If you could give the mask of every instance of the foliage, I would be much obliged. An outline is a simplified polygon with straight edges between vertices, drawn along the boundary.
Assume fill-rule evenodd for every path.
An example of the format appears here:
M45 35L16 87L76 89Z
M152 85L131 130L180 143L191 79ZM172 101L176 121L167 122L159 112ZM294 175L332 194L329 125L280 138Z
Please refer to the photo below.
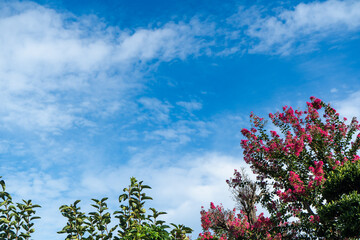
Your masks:
M33 220L40 218L33 215L37 212L33 209L41 207L38 205L33 205L31 200L25 201L24 199L22 203L18 203L14 204L11 195L6 191L6 186L4 180L0 180L0 182L2 189L0 193L0 239L4 239L11 240L15 239L18 240L26 240L30 239L31 235L35 230L32 225L34 225Z
M119 224L111 224L112 217L108 210L106 202L108 198L96 199L92 199L93 203L91 206L95 208L95 211L85 214L78 205L81 200L76 200L73 204L67 205L61 205L60 210L61 214L67 219L67 223L59 233L66 234L66 240L143 240L183 240L190 239L185 235L192 232L192 229L184 226L171 223L173 228L170 232L166 230L170 228L164 221L157 219L166 212L158 212L155 208L150 208L151 214L147 215L144 206L146 200L152 200L152 198L146 195L143 191L145 189L151 189L151 187L142 184L142 181L138 182L133 176L131 182L128 188L124 188L124 194L119 196L120 210L114 212L113 216L119 220ZM33 220L40 218L32 215L36 214L34 209L40 207L39 205L33 205L31 200L13 204L11 195L5 191L5 182L0 180L2 188L0 195L0 239L9 240L26 240L30 239L31 235L35 230Z
M205 236L200 236L200 239L285 239L291 238L304 239L351 239L360 237L360 203L359 188L360 172L358 151L360 144L359 124L355 117L346 125L347 118L341 119L335 109L315 97L311 97L311 102L307 102L307 107L306 111L294 110L290 107L285 106L282 111L275 114L268 114L273 125L271 132L265 127L266 121L258 116L251 114L252 129L244 129L240 132L247 138L241 141L241 146L244 151L244 159L250 166L257 179L256 183L259 193L256 201L268 210L270 216L266 219L261 213L252 223L244 209L236 216L235 212L223 215L221 221L215 220L215 213L219 214L222 210L212 205L209 211L202 211L202 222L208 219L207 225L203 226ZM235 183L232 187L241 189L248 183L242 180L241 175L235 173L234 177L229 183ZM223 232L219 232L215 229L222 225ZM239 194L240 199L248 196ZM207 231L213 229L213 234Z
M335 239L336 236L339 239L354 237L360 237L360 230L359 232L360 220L360 165L360 161L348 161L342 166L337 167L334 171L330 173L324 185L323 195L327 202L327 203L319 208L319 216L324 226L322 230L322 235Z
M146 215L146 210L144 207L146 200L153 200L142 191L152 187L144 185L142 181L139 182L132 176L130 185L122 190L124 193L119 196L120 210L113 213L114 217L118 219L119 223L111 228L109 226L111 222L111 213L105 212L108 208L106 203L107 197L100 200L92 199L95 204L91 204L96 210L96 212L91 212L87 215L80 211L80 207L77 206L80 200L75 201L71 206L64 205L60 207L61 214L68 219L67 225L59 233L67 233L66 240L76 239L81 240L108 240L112 239L117 240L134 240L138 239L157 240L188 239L186 235L193 230L182 225L171 224L175 228L169 232L165 229L170 228L164 221L158 220L159 216L167 213L163 212L158 212L155 208L150 208L152 214ZM117 234L114 233L117 228Z

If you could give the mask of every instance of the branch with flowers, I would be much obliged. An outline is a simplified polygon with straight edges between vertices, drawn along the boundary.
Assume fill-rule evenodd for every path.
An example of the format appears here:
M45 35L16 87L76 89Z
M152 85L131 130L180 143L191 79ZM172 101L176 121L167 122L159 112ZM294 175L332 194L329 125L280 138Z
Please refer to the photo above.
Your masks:
M360 237L360 165L358 152L360 145L360 126L355 117L347 124L347 118L341 118L334 108L315 97L311 97L304 111L298 110L285 106L282 111L274 114L269 113L269 120L277 131L269 130L266 126L267 121L253 114L250 115L252 127L250 130L242 128L241 132L245 138L241 142L244 154L244 159L250 166L257 178L257 182L244 181L243 175L235 171L234 178L228 180L229 187L241 189L250 184L256 185L258 194L250 200L261 205L268 210L268 218L263 213L250 217L243 205L238 215L235 211L224 210L211 204L209 211L201 210L201 217L204 232L198 237L202 239L286 239L290 238L303 239L356 239ZM240 200L248 201L249 196L245 194L240 195Z

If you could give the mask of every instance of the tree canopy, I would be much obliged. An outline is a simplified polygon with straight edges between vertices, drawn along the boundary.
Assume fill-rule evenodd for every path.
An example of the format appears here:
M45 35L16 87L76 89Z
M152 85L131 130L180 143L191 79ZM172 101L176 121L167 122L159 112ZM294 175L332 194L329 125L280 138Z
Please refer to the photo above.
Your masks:
M237 190L240 204L240 213L236 214L236 210L225 210L220 206L215 206L212 202L209 211L201 210L203 231L200 239L286 239L290 238L301 239L355 239L360 237L360 165L358 152L360 145L360 126L355 117L349 121L345 118L341 118L334 108L315 97L311 97L304 110L295 110L291 107L283 106L282 111L274 114L269 113L270 127L265 119L250 113L252 129L242 129L241 132L245 138L241 142L244 158L257 178L256 182L251 182L236 170L234 177L227 181L230 187ZM260 204L269 211L266 218L263 213L257 215L249 214L249 207L241 202ZM255 189L255 185L258 193L248 194L250 189Z

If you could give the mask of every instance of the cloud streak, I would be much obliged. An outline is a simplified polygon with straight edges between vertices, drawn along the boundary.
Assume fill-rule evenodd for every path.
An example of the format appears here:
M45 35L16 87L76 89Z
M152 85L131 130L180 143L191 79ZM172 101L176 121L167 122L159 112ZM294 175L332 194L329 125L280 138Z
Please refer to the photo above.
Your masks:
M346 37L350 33L358 31L360 27L360 2L350 0L346 1L330 0L327 1L318 1L307 3L300 3L292 9L277 9L274 15L269 13L270 11L257 7L253 7L249 9L240 8L238 13L228 18L228 22L236 26L240 27L242 34L234 36L244 37L242 45L249 49L249 53L258 53L288 55L294 53L301 53L315 50L318 46L319 41L332 41Z

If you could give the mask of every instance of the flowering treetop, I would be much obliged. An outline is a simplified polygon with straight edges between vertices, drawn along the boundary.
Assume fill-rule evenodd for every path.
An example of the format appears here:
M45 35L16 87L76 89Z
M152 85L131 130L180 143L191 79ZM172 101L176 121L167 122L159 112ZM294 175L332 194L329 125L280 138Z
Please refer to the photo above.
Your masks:
M343 239L347 237L358 237L360 232L342 222L347 221L343 214L360 214L360 188L356 181L360 180L360 172L358 151L360 146L360 126L355 117L346 125L347 118L341 118L334 108L315 97L311 97L305 111L295 110L291 107L284 106L281 112L268 114L274 127L269 131L266 127L266 120L253 114L251 116L252 129L241 129L245 139L240 142L244 152L244 159L250 166L257 178L256 184L260 193L256 195L256 201L261 203L270 212L266 231L257 223L263 215L253 220L248 229L249 235L263 232L268 239L293 237L302 238L322 238ZM227 181L232 188L240 188L249 183L243 181L239 173L235 172L234 178ZM345 208L349 202L354 203L359 209ZM333 206L344 206L341 212ZM243 218L249 215L239 216Z

